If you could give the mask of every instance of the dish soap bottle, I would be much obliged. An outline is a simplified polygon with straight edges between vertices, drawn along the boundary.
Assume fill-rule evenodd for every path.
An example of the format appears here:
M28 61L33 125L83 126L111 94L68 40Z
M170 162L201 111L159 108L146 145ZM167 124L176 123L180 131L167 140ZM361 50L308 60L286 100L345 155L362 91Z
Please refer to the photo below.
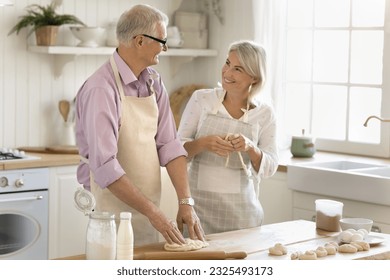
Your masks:
M132 214L129 212L121 212L120 215L120 222L117 235L117 260L133 260L134 241L133 230L131 222Z

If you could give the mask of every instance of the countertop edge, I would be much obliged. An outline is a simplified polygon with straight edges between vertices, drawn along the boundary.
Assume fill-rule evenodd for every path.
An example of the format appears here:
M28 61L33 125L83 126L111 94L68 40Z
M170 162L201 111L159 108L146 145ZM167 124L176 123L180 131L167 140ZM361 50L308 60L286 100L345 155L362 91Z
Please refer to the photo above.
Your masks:
M366 163L385 165L390 165L390 158L379 158L360 156L356 155L342 154L318 151L313 155L315 156L309 158L297 157L293 157L289 150L281 150L279 153L279 162L277 171L282 172L287 172L288 166L289 165L304 163L328 161L340 160L355 161ZM0 170L7 170L27 168L51 167L73 165L78 165L81 157L77 154L66 154L44 153L27 153L27 155L38 157L40 158L36 160L14 161L5 161L0 163Z
M314 162L320 162L341 160L375 164L384 165L390 165L390 158L380 158L363 156L346 154L325 152L321 151L317 151L312 157L303 158L305 157L295 157L291 154L290 150L280 150L279 153L279 163L277 171L282 172L287 172L288 166L289 165Z
M71 166L78 165L81 157L77 154L65 154L43 153L25 153L29 156L33 156L39 159L33 159L13 161L11 160L0 163L0 170L11 170L29 168L55 167L62 166Z

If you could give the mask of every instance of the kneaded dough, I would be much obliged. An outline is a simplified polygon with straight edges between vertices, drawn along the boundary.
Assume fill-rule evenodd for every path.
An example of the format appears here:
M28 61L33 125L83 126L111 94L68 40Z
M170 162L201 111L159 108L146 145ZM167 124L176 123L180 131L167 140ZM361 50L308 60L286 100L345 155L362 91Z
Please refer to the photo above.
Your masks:
M280 256L287 254L287 248L280 243L276 243L274 246L269 248L269 254L273 255Z
M320 246L315 250L315 252L318 258L324 257L328 255L328 251L324 248L326 247Z
M180 252L198 250L205 247L209 246L210 245L206 242L201 240L195 240L188 238L185 239L186 243L185 244L181 244L173 243L172 244L166 243L164 245L164 249L167 251L171 251Z
M309 250L307 251L303 254L299 255L299 260L317 260L317 256L316 252L312 250Z
M350 244L344 244L340 246L339 245L339 250L337 250L341 253L355 253L359 250L356 247Z

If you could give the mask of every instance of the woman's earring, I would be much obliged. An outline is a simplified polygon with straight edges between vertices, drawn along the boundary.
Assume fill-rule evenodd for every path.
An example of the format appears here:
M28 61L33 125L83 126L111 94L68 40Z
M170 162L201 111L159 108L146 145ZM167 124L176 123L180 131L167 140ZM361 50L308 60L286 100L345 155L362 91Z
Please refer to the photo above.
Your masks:
M253 83L252 85L251 83L248 89L248 92L251 92L252 88Z

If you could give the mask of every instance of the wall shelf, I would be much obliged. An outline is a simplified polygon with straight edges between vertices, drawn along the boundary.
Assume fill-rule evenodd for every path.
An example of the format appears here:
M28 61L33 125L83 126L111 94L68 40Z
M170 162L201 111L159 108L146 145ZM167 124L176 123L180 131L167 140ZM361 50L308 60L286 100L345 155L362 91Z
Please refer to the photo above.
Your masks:
M28 51L36 53L43 54L58 55L55 61L55 66L54 73L56 77L60 76L63 68L68 62L73 61L75 56L84 55L111 55L114 51L116 47L102 47L92 48L84 47L62 46L44 46L28 45ZM218 55L217 50L209 49L189 49L173 48L169 48L167 52L161 52L159 56L166 56L172 58L174 58L172 68L172 74L175 74L183 63L191 62L195 57L214 57Z
M101 47L93 48L83 47L61 46L37 46L28 46L28 51L33 52L45 54L66 55L111 55L115 49L114 47ZM191 57L208 56L217 56L217 50L207 49L189 49L173 48L169 48L167 52L163 52L159 55L164 56L187 56Z

